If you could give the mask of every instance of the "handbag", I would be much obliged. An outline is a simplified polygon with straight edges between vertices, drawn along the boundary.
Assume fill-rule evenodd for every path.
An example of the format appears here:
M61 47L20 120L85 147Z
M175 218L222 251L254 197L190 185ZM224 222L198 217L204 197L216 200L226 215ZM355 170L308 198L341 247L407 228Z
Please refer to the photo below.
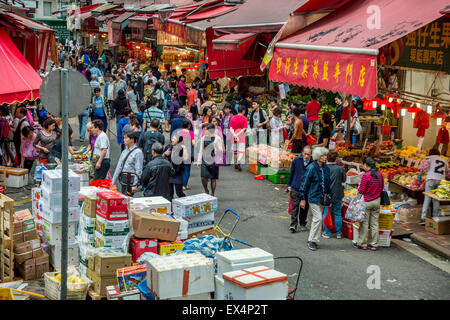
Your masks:
M364 221L365 217L365 211L366 209L365 202L362 195L358 193L357 194L354 198L353 198L348 206L345 216L345 218L356 222L360 222Z

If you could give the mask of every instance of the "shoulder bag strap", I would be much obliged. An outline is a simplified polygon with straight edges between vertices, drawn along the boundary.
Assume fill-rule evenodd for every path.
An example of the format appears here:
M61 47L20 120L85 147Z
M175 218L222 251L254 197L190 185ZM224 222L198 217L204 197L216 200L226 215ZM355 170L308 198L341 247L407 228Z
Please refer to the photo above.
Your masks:
M126 156L122 164L122 166L120 170L121 173L123 169L129 156L136 150L138 149L137 146L136 148L130 151Z

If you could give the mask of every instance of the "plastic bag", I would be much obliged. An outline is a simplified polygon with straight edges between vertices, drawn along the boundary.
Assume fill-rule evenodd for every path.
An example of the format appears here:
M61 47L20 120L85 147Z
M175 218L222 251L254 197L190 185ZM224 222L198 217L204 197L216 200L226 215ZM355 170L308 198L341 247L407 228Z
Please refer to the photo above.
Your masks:
M361 194L357 193L357 195L353 198L348 207L347 211L345 215L345 218L353 221L360 222L364 221L365 217L365 209L366 209L364 200Z
M41 164L35 168L34 180L37 182L41 182L42 180L42 173L44 170L48 170L45 166L44 164Z
M289 199L288 214L291 215L292 215L293 203L291 195L289 195Z

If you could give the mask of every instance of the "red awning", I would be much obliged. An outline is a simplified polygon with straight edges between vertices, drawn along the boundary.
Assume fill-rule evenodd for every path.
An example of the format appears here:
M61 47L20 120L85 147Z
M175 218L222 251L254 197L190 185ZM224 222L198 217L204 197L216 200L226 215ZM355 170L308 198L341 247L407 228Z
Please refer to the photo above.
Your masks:
M82 13L89 12L98 7L102 4L98 3L96 4L86 6L73 10L72 9L69 13L69 15L79 14Z
M34 30L37 31L43 31L54 32L54 30L48 27L41 23L22 16L15 14L11 12L3 11L2 14L11 20L14 20L15 23L19 23L24 26Z
M237 51L242 43L254 38L256 35L256 33L240 33L236 34L229 34L222 36L219 37L213 40L212 41L214 50L216 50Z
M198 13L195 13L184 18L182 19L187 21L185 22L191 22L201 20L216 18L217 17L230 12L236 10L236 7L232 6L220 6L212 9L203 11Z
M379 48L404 36L443 16L448 5L448 0L410 0L406 2L401 0L353 0L315 23L297 33L278 42L270 66L269 78L274 81L285 82L371 98L377 94L377 88L376 61Z
M0 73L4 79L9 79L0 86L0 104L6 103L10 104L14 102L21 102L25 100L33 100L39 97L39 90L42 80L33 68L19 51L10 38L6 31L2 28L0 28L0 61L3 61L0 65Z

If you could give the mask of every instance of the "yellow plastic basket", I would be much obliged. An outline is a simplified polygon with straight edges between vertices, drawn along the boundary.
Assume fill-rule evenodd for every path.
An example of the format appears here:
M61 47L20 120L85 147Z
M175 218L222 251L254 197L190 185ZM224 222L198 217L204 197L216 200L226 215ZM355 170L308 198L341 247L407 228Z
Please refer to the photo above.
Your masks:
M14 300L14 296L12 290L9 288L1 288L0 286L0 300Z
M380 211L379 218L379 230L392 230L393 223L395 215L391 213L381 213Z

